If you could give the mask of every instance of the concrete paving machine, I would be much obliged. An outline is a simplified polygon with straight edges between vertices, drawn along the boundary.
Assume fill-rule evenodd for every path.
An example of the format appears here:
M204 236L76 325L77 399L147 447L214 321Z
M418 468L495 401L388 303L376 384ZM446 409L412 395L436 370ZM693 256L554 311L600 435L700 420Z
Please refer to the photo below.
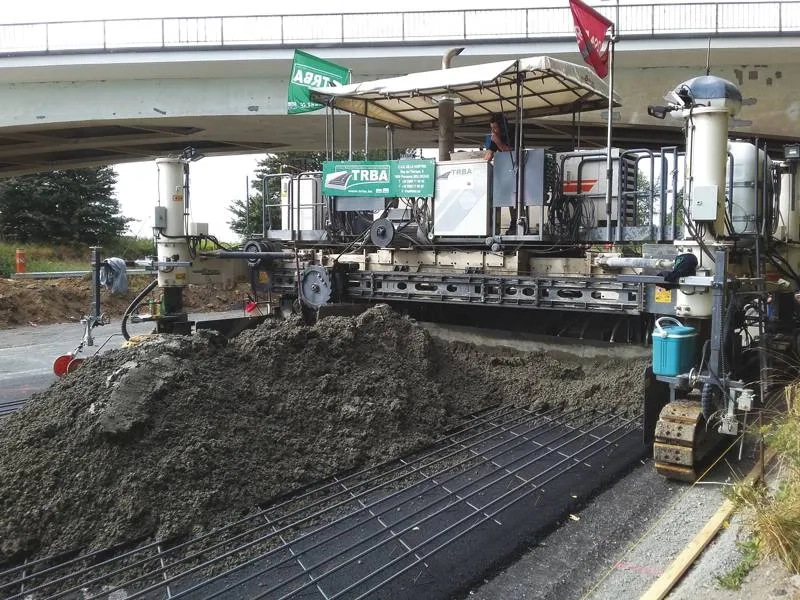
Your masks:
M667 104L648 109L653 118L679 118L686 132L686 148L567 150L525 146L525 129L536 119L546 124L549 117L607 108L607 86L587 68L542 56L426 72L333 88L313 88L312 100L393 128L438 129L440 138L438 159L392 157L382 161L326 162L321 171L274 175L280 186L280 202L264 204L264 230L237 250L196 251L197 237L185 228L184 158L163 160L162 207L156 212L158 281L164 300L157 322L160 331L181 331L186 321L180 298L188 267L205 258L246 261L254 293L280 298L280 310L316 315L340 307L386 302L426 319L613 344L652 345L653 363L643 375L643 419L645 443L653 445L657 471L669 477L694 481L711 450L742 432L748 412L769 400L779 369L798 353L795 292L800 286L798 274L800 223L796 201L798 146L788 146L779 162L757 141L729 140L728 122L742 106L738 87L715 76L700 76L680 84L667 94ZM487 125L494 112L516 121L514 149L485 160L482 153L453 151L453 129Z

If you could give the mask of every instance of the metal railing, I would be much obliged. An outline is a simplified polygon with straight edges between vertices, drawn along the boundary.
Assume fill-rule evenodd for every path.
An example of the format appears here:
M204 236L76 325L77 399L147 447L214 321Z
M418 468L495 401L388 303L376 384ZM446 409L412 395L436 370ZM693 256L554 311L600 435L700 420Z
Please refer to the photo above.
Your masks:
M415 12L185 17L28 23L0 25L0 54L45 53L222 47L304 47L333 44L343 46L453 42L565 40L574 38L574 27L570 11L565 2L559 6L512 9L494 9ZM776 35L800 32L800 2L796 0L771 2L689 2L672 4L600 5L597 10L617 22L618 32L627 37L714 36L751 34Z

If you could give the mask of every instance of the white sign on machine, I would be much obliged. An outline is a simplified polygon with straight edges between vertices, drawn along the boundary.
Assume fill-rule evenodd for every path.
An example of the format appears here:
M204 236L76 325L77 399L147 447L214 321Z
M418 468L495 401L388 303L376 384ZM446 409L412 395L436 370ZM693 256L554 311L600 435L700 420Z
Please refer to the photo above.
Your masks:
M435 195L433 201L434 223L433 232L436 237L461 237L486 236L489 232L489 180L490 164L484 160L442 162L436 165Z

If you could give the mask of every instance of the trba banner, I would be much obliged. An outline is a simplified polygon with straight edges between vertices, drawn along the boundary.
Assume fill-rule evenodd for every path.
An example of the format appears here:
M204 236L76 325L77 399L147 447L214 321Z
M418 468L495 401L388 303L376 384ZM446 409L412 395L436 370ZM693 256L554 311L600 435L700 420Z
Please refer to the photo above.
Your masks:
M296 114L315 111L325 107L321 104L309 101L309 88L343 85L348 83L349 73L348 69L296 49L288 89L288 114Z
M412 197L433 197L435 182L435 161L430 159L402 159L400 160L336 162L323 162L323 193L332 196Z

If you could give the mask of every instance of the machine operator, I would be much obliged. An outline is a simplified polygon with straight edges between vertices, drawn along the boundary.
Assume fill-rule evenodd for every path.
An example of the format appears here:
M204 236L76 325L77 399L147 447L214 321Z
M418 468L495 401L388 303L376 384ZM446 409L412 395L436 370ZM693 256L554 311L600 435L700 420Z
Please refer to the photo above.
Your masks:
M491 115L489 123L490 127L490 134L487 135L484 143L486 150L484 156L485 160L490 161L492 160L496 152L512 152L515 138L514 128L509 125L505 116L499 113L495 113ZM517 210L516 207L509 208L510 214L510 224L505 234L512 235L516 233Z

